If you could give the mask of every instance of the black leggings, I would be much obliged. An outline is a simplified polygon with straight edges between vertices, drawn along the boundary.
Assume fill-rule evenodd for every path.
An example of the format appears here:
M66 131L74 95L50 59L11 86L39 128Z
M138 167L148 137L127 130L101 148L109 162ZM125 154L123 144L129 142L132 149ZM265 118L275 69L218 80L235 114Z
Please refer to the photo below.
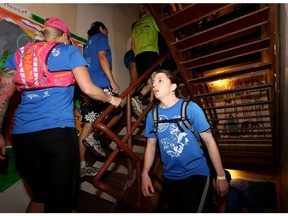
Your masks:
M75 128L55 128L37 132L22 134L14 134L12 138L12 145L15 156L16 167L31 189L32 191L32 201L38 203L44 203L44 211L57 213L68 212L72 212L72 198L75 181L76 172L76 168L78 165L78 140Z
M206 176L195 175L183 180L174 180L164 179L164 193L170 212L175 213L197 213L198 209L202 209L201 212L217 212L216 206L213 200L213 189L212 182L208 180L209 188L207 194L203 191L205 191L206 180L209 178ZM199 208L201 201L202 196L204 192L203 200L204 198L204 203L203 209Z
M138 77L139 77L147 71L155 62L159 60L159 56L157 52L154 52L146 51L137 55L135 58L136 65Z

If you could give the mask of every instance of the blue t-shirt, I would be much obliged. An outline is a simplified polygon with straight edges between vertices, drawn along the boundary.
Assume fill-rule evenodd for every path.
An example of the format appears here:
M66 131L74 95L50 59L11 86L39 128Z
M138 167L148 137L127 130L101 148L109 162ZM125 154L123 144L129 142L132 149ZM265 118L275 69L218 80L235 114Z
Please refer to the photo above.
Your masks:
M27 90L23 91L20 104L19 104L14 116L14 124L12 134L18 134L39 131L41 130L60 127L75 127L74 108L73 98L74 94L74 86L70 86L68 87L57 87L35 90ZM60 44L55 46L49 56L47 62L48 67L50 71L71 70L81 66L86 66L87 64L80 51L75 46ZM15 58L13 53L7 60L4 66L4 68L16 69Z
M168 179L176 180L185 179L193 175L200 175L209 176L209 170L206 159L202 150L191 131L186 127L182 121L179 121L180 125L184 130L182 133L176 123L159 123L158 126L157 133L150 132L154 129L153 115L152 117L152 109L148 114L146 121L145 136L148 138L158 138L158 142L161 154L161 159L163 163L163 176ZM203 111L195 102L189 102L187 109L187 117L197 132L204 132L210 128ZM181 97L173 106L163 109L158 104L158 116L159 120L181 118L181 107L183 100Z
M112 56L110 47L108 42L108 38L105 34L101 33L98 33L90 38L84 50L84 56L88 64L88 70L93 83L99 87L108 87L110 86L110 82L103 70L100 64L98 56L98 52L102 51L106 51L106 56L108 60L111 69L112 67Z

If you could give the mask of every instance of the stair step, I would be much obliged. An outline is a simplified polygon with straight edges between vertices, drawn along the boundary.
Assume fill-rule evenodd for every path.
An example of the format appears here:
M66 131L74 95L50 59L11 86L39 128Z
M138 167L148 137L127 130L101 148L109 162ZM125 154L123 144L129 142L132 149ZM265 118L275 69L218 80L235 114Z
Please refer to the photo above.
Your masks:
M210 14L214 13L219 10L228 6L230 5L228 4L212 4L207 7L207 5L203 4L194 4L185 8L181 11L170 16L165 17L162 21L166 24L171 31L174 31L182 27L201 19L207 14L212 13ZM194 12L197 11L197 13ZM185 19L182 18L185 17Z
M76 200L73 208L73 212L76 213L96 213L94 212L101 213L110 213L114 212L112 211L115 205L115 204L98 197L90 193L83 190L79 190L77 193L77 200Z

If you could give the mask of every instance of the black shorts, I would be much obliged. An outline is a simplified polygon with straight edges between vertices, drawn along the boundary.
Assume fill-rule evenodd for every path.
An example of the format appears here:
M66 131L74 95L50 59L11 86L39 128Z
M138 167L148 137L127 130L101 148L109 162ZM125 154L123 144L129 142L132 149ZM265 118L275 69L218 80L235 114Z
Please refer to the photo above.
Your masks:
M36 132L21 134L13 134L12 139L12 146L15 157L16 166L22 176L32 190L32 201L38 203L44 203L45 212L72 212L72 198L75 180L79 164L79 150L78 139L75 128L65 127L67 128L57 128L44 130Z
M81 103L80 101L81 108L80 106L81 112L81 118L82 116L81 122L84 124L89 123L93 123L95 119L97 119L110 104L110 103L92 99L88 96L85 94L81 93L80 96ZM114 96L118 96L118 95L112 92L112 88L110 87L103 87L102 90L104 92L107 94ZM110 114L113 115L117 115L121 113L122 112L121 107L118 107L114 109L113 110Z
M157 52L151 52L145 51L135 56L135 60L137 69L137 72L139 77L147 71L154 63L158 61L160 57L159 56ZM158 67L156 67L155 69L156 71Z
M170 212L175 213L195 213L199 210L199 206L204 206L200 208L201 212L210 213L216 213L217 209L213 199L214 191L211 179L206 176L194 175L186 179L180 180L174 180L164 179L164 192L165 196ZM205 188L207 185L208 191L206 192ZM203 195L203 203L201 201Z

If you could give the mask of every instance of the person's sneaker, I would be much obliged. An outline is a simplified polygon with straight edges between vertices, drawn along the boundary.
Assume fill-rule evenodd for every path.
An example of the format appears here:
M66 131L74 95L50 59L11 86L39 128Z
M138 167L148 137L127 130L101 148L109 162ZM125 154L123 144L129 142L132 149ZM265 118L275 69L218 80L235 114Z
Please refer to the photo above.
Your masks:
M99 140L95 140L93 136L93 133L91 133L82 141L84 145L92 151L95 155L100 156L106 157L106 153L101 146L101 142L100 144Z
M131 100L133 111L138 117L142 114L143 110L143 108L142 101L136 96L134 97L132 97Z
M82 168L80 170L80 178L84 177L85 176L95 176L99 170L99 168L90 166L91 165L87 164Z

